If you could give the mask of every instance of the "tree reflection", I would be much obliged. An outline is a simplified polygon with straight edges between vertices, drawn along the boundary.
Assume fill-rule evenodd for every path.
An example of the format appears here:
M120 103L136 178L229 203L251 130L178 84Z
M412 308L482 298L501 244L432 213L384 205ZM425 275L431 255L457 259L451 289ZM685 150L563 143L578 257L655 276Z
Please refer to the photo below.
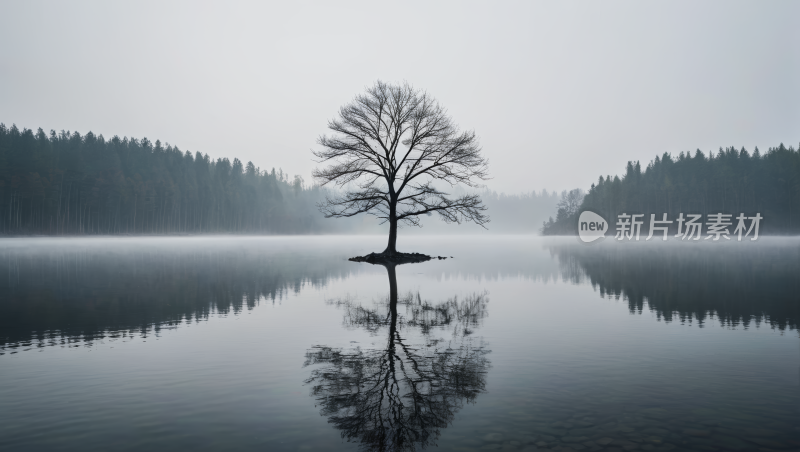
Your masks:
M312 394L321 406L321 411L348 441L360 441L362 449L379 451L412 450L434 444L440 433L453 419L457 411L466 403L472 403L485 388L485 380L489 365L485 343L471 336L472 331L486 315L487 293L473 294L460 301L456 296L438 305L423 301L419 293L398 297L395 265L386 266L390 285L389 297L369 309L348 298L334 302L345 310L345 324L352 327L363 327L375 334L386 334L385 346L378 349L363 349L359 347L348 350L322 346L315 346L307 352L305 366L317 365L306 383L312 385ZM433 337L434 331L453 331L449 341Z

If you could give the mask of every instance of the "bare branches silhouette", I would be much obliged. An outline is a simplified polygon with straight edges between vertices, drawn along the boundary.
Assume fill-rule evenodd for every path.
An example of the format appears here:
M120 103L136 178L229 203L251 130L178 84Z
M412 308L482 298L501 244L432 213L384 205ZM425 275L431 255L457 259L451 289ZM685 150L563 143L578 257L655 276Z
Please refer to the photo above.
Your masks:
M419 216L437 214L446 222L473 221L481 226L489 221L479 195L469 194L450 199L449 194L434 186L435 181L452 187L458 184L474 187L481 181L488 179L487 162L482 156L477 137L473 131L460 131L443 108L429 95L406 84L392 85L379 81L340 110L338 117L327 124L333 135L320 137L318 143L324 148L313 152L318 162L329 166L314 169L313 176L322 185L333 184L347 189L341 196L328 198L317 207L328 217L349 217L364 213L374 215L390 224L390 235L385 254L395 254L398 223L420 226Z

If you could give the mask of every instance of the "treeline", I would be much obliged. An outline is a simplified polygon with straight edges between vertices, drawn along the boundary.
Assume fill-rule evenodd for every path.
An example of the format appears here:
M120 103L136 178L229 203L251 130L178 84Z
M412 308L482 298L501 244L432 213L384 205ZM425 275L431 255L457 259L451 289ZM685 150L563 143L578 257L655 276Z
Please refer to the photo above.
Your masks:
M759 212L762 217L759 233L792 234L800 233L800 152L791 147L787 148L782 144L762 154L757 148L751 153L744 149L726 148L706 155L698 149L694 154L681 152L676 158L667 153L657 157L643 170L639 162L628 162L625 174L621 177L601 176L577 206L561 202L555 219L551 219L543 225L542 234L549 235L577 233L577 216L581 210L591 210L605 217L613 230L618 214L645 214L642 231L648 229L650 214L655 214L658 221L665 212L674 222L680 213L702 214L705 223L709 214L731 214L735 228L735 217L742 213L752 216ZM677 222L670 226L677 230Z
M324 189L306 186L301 177L290 178L282 172L260 170L251 161L246 164L237 159L219 158L213 161L207 154L184 152L177 147L142 139L114 137L108 140L101 135L51 131L48 136L41 128L37 131L0 124L0 234L74 234L253 233L300 233L329 232L346 225L322 222L323 217L315 209L315 203L324 197Z

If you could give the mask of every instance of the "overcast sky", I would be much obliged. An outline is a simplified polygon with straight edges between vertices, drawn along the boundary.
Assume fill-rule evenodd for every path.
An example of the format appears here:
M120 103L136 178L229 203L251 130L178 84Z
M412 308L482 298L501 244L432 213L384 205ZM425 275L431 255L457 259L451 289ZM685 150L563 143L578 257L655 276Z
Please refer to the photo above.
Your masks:
M628 160L648 162L657 154L732 146L765 149L781 142L797 147L800 136L800 1L743 2L390 2L128 2L0 1L0 122L21 127L66 130L161 140L188 150L253 162L262 169L276 167L309 180L314 164L310 151L339 107L379 79L391 82L407 81L435 96L462 128L476 130L490 163L490 188L506 192L587 187L601 174L619 174Z

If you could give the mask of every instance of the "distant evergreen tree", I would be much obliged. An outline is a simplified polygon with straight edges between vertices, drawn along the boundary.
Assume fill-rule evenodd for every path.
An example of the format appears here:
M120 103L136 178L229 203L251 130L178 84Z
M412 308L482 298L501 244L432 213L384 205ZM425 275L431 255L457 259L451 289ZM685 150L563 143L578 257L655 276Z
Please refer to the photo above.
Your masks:
M762 154L757 147L751 155L745 148L738 150L732 147L707 155L698 150L693 154L681 152L676 159L667 153L655 158L643 172L638 161L628 163L623 177L599 177L597 184L593 184L577 211L544 224L542 231L545 235L577 233L577 216L580 210L588 209L603 215L613 226L619 213L645 214L643 230L648 227L650 214L656 214L659 220L664 212L673 222L680 213L702 214L705 222L708 214L724 213L736 216L741 213L752 216L759 212L763 218L760 228L761 233L794 234L800 232L800 151L780 145ZM678 228L674 222L671 227Z

